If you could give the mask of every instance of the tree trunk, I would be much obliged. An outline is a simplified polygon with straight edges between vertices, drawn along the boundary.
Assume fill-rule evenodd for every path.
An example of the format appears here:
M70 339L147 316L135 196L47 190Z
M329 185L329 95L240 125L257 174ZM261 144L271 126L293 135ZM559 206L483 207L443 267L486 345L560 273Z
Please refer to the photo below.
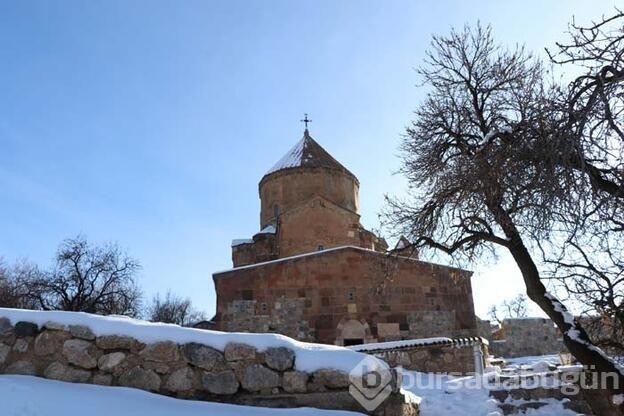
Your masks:
M606 389L609 394L585 394L585 398L594 411L601 416L620 415L624 414L624 406L615 406L609 399L609 403L604 403L604 397L624 393L624 370L612 360L607 357L601 350L593 345L586 332L565 306L549 293L541 281L539 271L521 237L519 232L506 211L501 207L489 207L509 240L507 248L513 257L522 274L528 297L537 304L548 315L563 334L564 343L572 355L577 358L579 362L599 375L606 374L613 374L617 377L604 377L607 381L606 385L600 385L600 389ZM605 409L606 404L610 409Z

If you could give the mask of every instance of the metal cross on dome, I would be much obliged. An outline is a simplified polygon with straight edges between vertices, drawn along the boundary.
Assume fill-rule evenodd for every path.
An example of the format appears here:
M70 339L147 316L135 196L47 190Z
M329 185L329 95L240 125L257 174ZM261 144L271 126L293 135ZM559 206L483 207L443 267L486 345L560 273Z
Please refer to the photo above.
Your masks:
M304 115L304 119L303 119L299 121L305 123L305 128L307 131L308 127L308 123L313 121L310 119L308 119L308 115L306 112Z

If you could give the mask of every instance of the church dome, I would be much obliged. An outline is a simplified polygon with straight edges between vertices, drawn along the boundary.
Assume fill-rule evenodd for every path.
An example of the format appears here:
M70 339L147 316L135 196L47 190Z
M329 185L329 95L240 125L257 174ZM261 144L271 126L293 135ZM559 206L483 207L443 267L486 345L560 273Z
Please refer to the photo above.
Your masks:
M306 129L301 140L294 145L271 169L265 173L265 177L274 173L288 169L305 168L320 168L335 169L351 176L357 179L350 171L334 158L310 136L308 129Z
M261 202L261 228L275 222L279 214L298 206L314 197L319 196L349 211L357 213L359 204L359 183L357 177L333 157L318 143L310 135L308 129L305 129L303 137L264 175L259 184L259 190Z

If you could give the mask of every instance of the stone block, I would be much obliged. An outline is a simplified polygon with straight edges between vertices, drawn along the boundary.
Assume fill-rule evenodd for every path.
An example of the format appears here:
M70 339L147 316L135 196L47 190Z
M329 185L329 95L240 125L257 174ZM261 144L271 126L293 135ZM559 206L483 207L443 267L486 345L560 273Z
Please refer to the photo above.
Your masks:
M211 370L224 366L224 355L219 351L213 348L197 343L189 343L184 345L182 350L184 358L187 362L197 367L207 370Z
M14 329L12 325L11 326L11 321L7 318L2 317L1 319L0 317L0 336L5 336L14 333Z
M159 374L163 375L169 373L170 371L170 366L165 363L156 362L152 361L147 361L142 364L144 368L148 370L152 370Z
M34 346L34 354L38 356L43 356L50 355L62 350L63 344L69 337L68 333L63 331L49 330L45 330L38 335L35 339Z
M322 380L315 378L313 378L308 381L307 386L307 391L310 393L318 393L327 391L327 389L324 384Z
M24 353L28 352L30 345L30 341L32 340L31 336L26 338L17 338L13 346L13 351L17 352L18 353Z
M313 376L314 380L321 382L324 386L331 389L335 389L348 388L350 383L349 376L348 374L337 370L331 369L322 369L314 372Z
M89 327L81 325L70 325L69 328L70 334L76 338L92 341L96 339L95 335Z
M234 372L231 370L226 370L216 373L204 373L202 376L202 385L205 390L213 394L222 395L230 395L236 393L239 387L239 383Z
M108 335L104 336L97 337L95 342L97 347L104 350L117 350L121 349L128 350L133 350L137 348L138 341L130 337L126 336Z
M87 383L91 377L91 373L88 371L64 365L58 362L52 362L44 371L44 377L50 379L76 383Z
M112 385L113 380L113 376L109 374L104 374L98 373L93 376L93 384L105 386L109 386Z
M228 343L224 349L224 353L226 361L251 360L255 360L256 358L257 350L253 347L249 345L245 344L237 343Z
M166 363L170 362L177 361L179 356L177 344L170 341L165 341L149 344L140 352L140 356L147 361L152 361Z
M287 348L283 347L277 348L268 348L265 353L265 361L268 367L279 371L283 371L292 368L293 366L295 356L293 351Z
M11 364L6 368L5 373L7 374L28 375L32 375L32 376L36 375L36 368L31 362L27 361L18 361Z
M118 366L123 362L126 357L126 354L121 352L115 352L103 355L98 359L98 368L103 371L107 372L111 372Z
M7 345L0 343L0 365L3 365L7 360L11 350L11 347Z
M39 329L36 324L28 322L20 321L15 324L14 330L17 337L29 337L38 335Z
M100 355L100 353L96 346L89 341L77 339L71 339L64 342L62 351L63 355L68 361L70 363L85 369L91 369L97 367L97 361Z
M245 370L241 382L242 387L246 390L252 392L256 392L264 390L269 390L275 387L279 387L279 374L259 364L250 364Z
M161 380L157 373L151 370L146 370L140 366L136 366L123 374L119 377L119 385L127 387L131 387L143 390L152 391L156 392L160 390Z
M399 323L377 323L377 329L378 337L384 339L392 337L395 337L400 335Z
M297 371L288 371L283 374L283 380L282 382L284 390L289 393L306 393L307 391L308 374L303 372Z
M192 389L194 384L194 372L190 367L185 367L174 371L170 374L165 384L165 389L172 392L183 392L188 391Z
M64 331L68 328L65 325L57 322L52 321L48 321L43 324L43 328L47 330L54 331Z

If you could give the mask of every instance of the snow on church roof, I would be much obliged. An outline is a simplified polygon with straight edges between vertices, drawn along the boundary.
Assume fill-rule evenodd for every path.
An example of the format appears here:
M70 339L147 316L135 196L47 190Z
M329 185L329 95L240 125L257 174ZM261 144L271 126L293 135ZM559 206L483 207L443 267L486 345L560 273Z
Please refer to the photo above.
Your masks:
M396 250L401 250L405 248L410 246L412 244L403 236L401 236L395 247Z
M231 243L231 247L234 247L245 244L254 244L254 239L250 239L246 238L248 239L233 239ZM256 235L261 234L275 234L276 232L276 228L274 225L270 224L257 233Z
M253 243L253 239L233 239L231 245L231 247L234 247L245 244L251 244Z
M303 138L280 159L270 170L266 172L265 176L281 170L302 167L323 167L340 170L350 175L356 177L352 173L335 159L310 136L306 128Z
M274 225L270 224L265 227L260 231L259 230L258 234L275 234L276 232L276 228Z

